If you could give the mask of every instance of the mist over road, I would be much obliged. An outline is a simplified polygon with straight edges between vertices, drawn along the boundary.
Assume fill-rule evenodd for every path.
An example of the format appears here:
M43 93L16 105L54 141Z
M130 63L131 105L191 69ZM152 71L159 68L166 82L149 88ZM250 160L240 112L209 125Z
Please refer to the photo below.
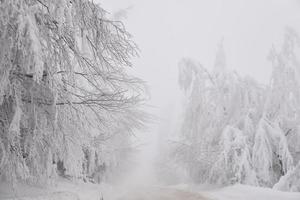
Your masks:
M129 191L121 197L120 197L115 200L211 200L197 193L171 188L163 187L138 187Z

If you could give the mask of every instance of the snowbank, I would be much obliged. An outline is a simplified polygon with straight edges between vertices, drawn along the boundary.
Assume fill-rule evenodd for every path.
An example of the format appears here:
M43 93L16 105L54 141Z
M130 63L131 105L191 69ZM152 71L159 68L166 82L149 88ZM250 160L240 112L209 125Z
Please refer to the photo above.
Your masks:
M16 197L6 198L4 199L11 200L16 200L14 199L23 200L79 200L78 196L72 193L68 192L57 192L47 195L34 196L26 197Z
M110 197L112 192L112 187L108 185L102 184L101 185L81 182L74 183L70 181L61 179L55 186L42 187L30 186L22 184L18 184L16 190L13 190L12 187L5 183L0 183L0 200L10 200L14 199L23 200L83 200L95 200L108 199L105 197Z
M300 193L284 192L275 190L268 188L255 187L251 186L243 185L233 185L235 186L231 186L219 189L215 189L201 193L210 198L216 200L268 200L266 199L273 200L300 200Z

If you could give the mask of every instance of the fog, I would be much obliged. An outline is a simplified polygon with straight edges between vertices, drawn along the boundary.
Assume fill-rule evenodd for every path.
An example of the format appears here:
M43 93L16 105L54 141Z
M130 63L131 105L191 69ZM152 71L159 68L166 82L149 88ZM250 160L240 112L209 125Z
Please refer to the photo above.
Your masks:
M226 64L228 68L234 70L241 75L252 77L262 84L270 83L271 63L267 58L272 46L278 47L282 44L285 27L291 27L299 31L300 11L300 1L294 0L262 0L213 0L207 1L201 0L103 0L99 3L108 11L110 16L122 20L140 48L140 57L134 60L133 73L147 82L151 96L148 111L155 116L155 123L149 126L148 130L138 135L144 145L140 157L141 169L150 171L144 166L152 166L157 154L157 138L161 139L172 133L178 131L174 128L182 111L182 93L178 86L178 63L181 58L186 57L194 59L210 70L214 63L218 44L223 40L226 57Z
M184 199L195 200L245 200L249 199L300 200L300 0L56 0L0 0L0 199L5 199L124 200L180 200Z
M267 58L270 48L274 45L278 45L282 40L285 27L290 26L298 30L297 24L300 18L299 8L300 4L298 0L275 0L271 2L267 0L262 1L258 0L249 1L243 0L213 0L209 1L187 0L155 0L151 1L143 0L104 0L100 2L109 12L113 14L121 9L129 8L126 15L122 20L138 45L141 51L140 56L134 63L135 71L148 82L149 88L151 88L152 100L152 105L162 105L177 97L174 93L177 93L177 63L183 57L190 57L195 59L208 68L212 67L214 61L217 45L223 37L226 54L228 67L233 69L243 75L249 75L256 78L260 83L268 83L271 70L271 65Z

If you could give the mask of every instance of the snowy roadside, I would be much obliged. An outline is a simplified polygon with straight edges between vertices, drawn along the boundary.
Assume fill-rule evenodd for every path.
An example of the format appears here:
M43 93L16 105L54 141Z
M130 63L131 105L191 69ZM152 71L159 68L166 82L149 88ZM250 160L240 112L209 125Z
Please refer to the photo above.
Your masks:
M220 189L208 191L209 192L205 192L205 196L212 198L210 199L221 200L268 200L266 199L275 200L300 200L300 193L298 192L284 192L275 190L268 188L255 187L251 186L243 185L233 185L235 186L231 186Z
M257 187L246 185L236 184L238 185L229 186L220 188L216 188L209 186L199 185L201 186L191 186L183 184L182 185L172 186L172 188L176 188L182 190L186 190L194 192L197 192L206 197L213 200L268 200L266 199L275 200L300 200L300 193L298 192L284 192L268 188Z
M8 184L0 183L0 200L11 200L15 199L22 200L82 200L97 200L106 199L113 195L112 188L110 185L104 184L96 184L79 182L75 183L70 181L61 179L58 183L53 186L43 187L30 186L26 185L18 184L17 189L13 190Z

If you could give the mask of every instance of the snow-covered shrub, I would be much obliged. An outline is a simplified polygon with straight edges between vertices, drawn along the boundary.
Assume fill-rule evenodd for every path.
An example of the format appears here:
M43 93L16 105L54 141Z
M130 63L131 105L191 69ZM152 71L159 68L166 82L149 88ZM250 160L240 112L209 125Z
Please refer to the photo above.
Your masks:
M285 191L300 192L300 162L299 162L294 169L291 170L286 174L280 178L279 182L274 185L273 188L279 190Z

